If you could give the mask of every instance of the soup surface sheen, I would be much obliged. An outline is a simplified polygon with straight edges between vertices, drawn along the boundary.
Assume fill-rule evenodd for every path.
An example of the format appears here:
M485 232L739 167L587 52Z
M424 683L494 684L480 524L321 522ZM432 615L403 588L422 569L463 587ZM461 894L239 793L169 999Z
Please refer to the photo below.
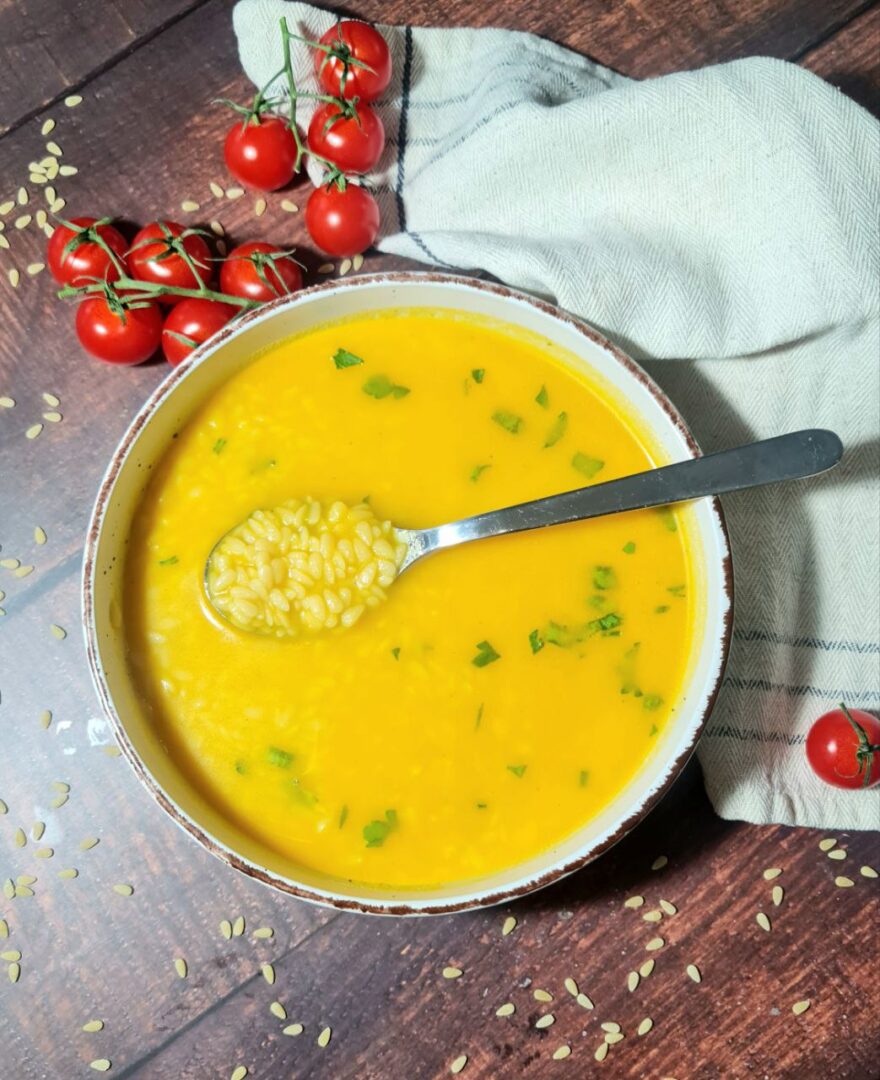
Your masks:
M204 561L219 537L254 510L305 495L355 504L367 495L377 515L402 526L423 527L651 467L650 450L601 392L540 342L454 315L415 309L327 325L273 347L221 387L185 426L156 469L134 518L126 570L124 616L132 671L158 735L193 785L236 826L295 864L340 878L399 887L429 887L488 874L535 856L583 825L620 792L649 755L681 692L692 630L691 573L681 531L671 511L645 511L471 544L431 556L405 573L353 628L293 641L243 633L209 615L203 591Z

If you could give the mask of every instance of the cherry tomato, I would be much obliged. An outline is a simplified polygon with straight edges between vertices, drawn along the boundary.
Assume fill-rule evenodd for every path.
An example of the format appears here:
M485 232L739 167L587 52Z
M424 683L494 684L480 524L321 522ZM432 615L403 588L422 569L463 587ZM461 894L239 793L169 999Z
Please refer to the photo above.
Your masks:
M327 103L320 106L314 114L309 127L308 140L310 149L334 163L342 173L361 174L373 168L378 161L384 148L385 136L382 122L374 110L368 105L359 103L348 107L352 113L346 116L339 105Z
M332 51L315 50L315 69L324 92L349 99L357 97L364 102L372 102L381 96L390 82L392 65L388 45L380 33L368 24L357 21L342 21L325 33L319 43L330 47ZM360 64L352 64L350 60L356 60Z
M162 329L162 316L158 305L150 301L121 311L115 310L104 295L94 295L80 302L76 313L76 331L78 339L85 350L97 358L110 364L129 365L141 363L153 355L159 346Z
M210 250L204 238L196 232L172 221L156 221L144 226L135 236L128 258L131 275L136 279L181 288L198 288L200 282L209 283L213 272ZM173 305L183 298L172 295L166 295L159 298L161 303ZM184 257L184 251L192 262L195 273Z
M263 191L274 191L289 184L294 175L297 155L296 141L286 121L277 117L264 115L250 119L245 125L239 120L229 129L224 146L224 155L227 168L234 177L246 186Z
M222 265L220 280L221 292L260 302L267 302L297 290L302 286L302 273L298 264L280 248L265 242L251 242L239 246L231 251Z
M96 242L98 237L113 251L124 270L128 245L122 234L105 219L100 222L92 217L76 217L68 224L58 224L47 246L47 263L54 277L62 284L76 286L86 284L93 279L116 281L121 274L107 251Z
M185 298L171 310L166 318L161 334L163 352L169 363L176 366L192 352L194 348L212 336L230 320L239 309L232 305L213 300L198 298Z
M840 788L870 788L880 783L880 720L865 711L848 708L842 703L839 708L825 713L814 722L807 736L806 745L807 758L815 774L827 783Z
M377 203L371 194L362 187L347 183L343 191L333 184L315 189L310 196L305 208L305 220L308 231L316 245L328 254L335 257L349 257L362 252L374 242L378 234L380 221Z

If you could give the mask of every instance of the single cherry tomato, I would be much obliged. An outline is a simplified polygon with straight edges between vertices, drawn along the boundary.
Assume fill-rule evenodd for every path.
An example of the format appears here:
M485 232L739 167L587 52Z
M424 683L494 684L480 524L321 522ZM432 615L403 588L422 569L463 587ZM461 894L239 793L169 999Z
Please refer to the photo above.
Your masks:
M315 67L321 86L327 93L349 99L357 98L368 103L380 97L390 83L392 67L388 45L380 33L368 24L357 21L342 21L325 33L320 40L321 45L328 46L331 51L315 50Z
M210 338L234 316L239 309L233 305L202 298L185 298L170 311L166 318L161 334L163 352L169 363L176 366L192 352L194 348Z
M207 284L213 273L210 250L205 240L198 232L171 221L156 221L144 226L135 236L128 257L131 276L139 280L180 288L197 289L201 282ZM161 303L173 305L183 298L170 294L158 298Z
M113 281L120 277L120 271L107 250L98 242L98 238L113 252L122 268L126 269L126 256L128 245L123 235L110 223L110 218L76 217L68 223L57 225L47 245L47 263L53 275L61 284L75 286L86 284L95 279Z
M76 334L83 348L98 359L111 364L132 365L141 363L154 354L159 346L162 329L162 316L158 305L150 301L138 302L135 306L123 307L121 302L112 304L104 295L94 295L80 302L76 313Z
M333 257L348 257L361 253L374 242L378 234L380 221L378 206L372 195L362 187L348 183L341 191L335 183L314 190L308 200L305 211L305 221L309 234L318 247Z
M274 191L289 184L294 175L297 156L296 141L287 122L277 117L262 115L250 119L244 123L238 121L229 129L224 146L224 156L227 168L234 177L246 186L263 191Z
M223 293L261 302L267 302L302 288L302 273L298 264L282 249L265 242L250 242L234 248L226 258L221 268L220 287Z
M364 174L376 165L384 149L385 135L382 122L374 110L368 105L357 103L343 107L334 103L328 103L320 106L313 115L308 132L308 142L311 150L332 162L341 172L353 174Z
M814 722L807 736L806 745L807 758L815 774L827 783L840 788L870 788L880 783L880 720L868 712L848 708L842 702L839 708L825 713Z

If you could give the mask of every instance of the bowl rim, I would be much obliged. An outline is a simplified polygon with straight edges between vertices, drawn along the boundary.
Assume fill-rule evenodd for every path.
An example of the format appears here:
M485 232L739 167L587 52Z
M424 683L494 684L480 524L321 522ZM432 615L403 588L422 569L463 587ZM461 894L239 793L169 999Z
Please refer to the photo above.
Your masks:
M311 888L254 864L219 841L172 800L152 774L131 741L116 708L101 662L94 602L98 545L113 489L130 450L155 411L190 370L205 361L251 322L314 297L353 288L418 281L472 289L526 304L559 321L604 350L651 395L683 438L691 459L703 454L679 410L655 381L636 361L583 319L547 301L502 284L463 275L429 271L392 271L365 274L345 280L337 279L307 287L250 310L197 348L152 391L129 425L113 453L98 490L85 539L81 584L82 622L90 673L101 705L119 745L139 780L173 821L212 854L236 870L276 890L317 905L348 911L391 916L422 916L447 914L489 907L514 900L541 889L574 873L606 852L642 821L670 790L691 757L715 705L723 680L731 646L734 588L730 537L719 497L710 499L711 508L723 545L720 586L727 600L719 636L720 656L714 683L705 698L705 705L680 753L665 765L666 775L608 835L563 863L492 892L451 900L420 900L414 903L348 897Z

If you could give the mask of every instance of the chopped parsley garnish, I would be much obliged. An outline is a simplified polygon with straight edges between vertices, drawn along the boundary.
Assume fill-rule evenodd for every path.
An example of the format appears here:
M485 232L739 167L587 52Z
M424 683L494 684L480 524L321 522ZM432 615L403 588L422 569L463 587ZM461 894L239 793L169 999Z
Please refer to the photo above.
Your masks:
M572 626L566 626L550 621L541 633L544 642L565 648L570 648L585 641L590 637L598 633L604 636L618 636L618 629L624 620L617 613L611 612L599 618L586 623Z
M655 607L654 612L657 614L663 614L669 610L669 605L659 605Z
M664 702L661 696L654 694L648 694L644 696L642 703L645 709L652 711L657 709Z
M624 545L622 549L624 553L629 554L633 554L636 550L636 545L634 541L629 541Z
M659 729L656 724L652 724L651 728L649 732L649 737L653 737L658 733Z
M513 434L518 434L522 427L523 423L523 419L519 416L511 412L503 410L497 410L492 416L492 420L509 432Z
M587 601L588 605L594 609L598 610L604 607L608 600L603 596L599 594L595 594L590 596Z
M573 457L571 463L574 468L589 479L595 476L604 466L604 461L589 456L579 451Z
M363 359L343 348L338 348L333 357L333 361L336 369L343 369L363 364Z
M588 623L588 627L594 632L607 632L615 630L622 624L622 617L612 612Z
M545 643L538 629L533 629L529 635L529 641L532 653L535 654L544 648Z
M483 667L499 659L500 655L486 639L476 645L478 651L476 656L471 661L474 666Z
M385 820L374 820L364 826L362 833L367 847L377 847L382 845L390 833L398 827L398 819L395 809L385 810Z
M668 587L667 591L672 595L679 598L684 597L685 593L685 585L681 584Z
M471 372L471 376L477 384L482 384L484 377L485 373L485 369L473 369Z
M294 757L292 753L276 747L269 747L266 755L268 763L276 767L285 769L290 767L293 763Z
M488 808L488 804L479 802L477 803L476 804L476 808L482 810Z
M400 651L400 647L394 647L390 650L395 660L399 660Z
M584 787L587 785L589 777L589 771L581 769L579 773L579 786Z
M476 716L475 725L475 730L479 730L482 721L484 706L482 702L478 708Z
M544 444L544 448L549 448L555 445L563 436L567 428L568 419L566 412L561 412L551 427L548 433Z
M318 799L316 794L310 790L302 786L301 781L297 778L291 778L289 781L289 786L296 800L303 805L307 807L312 807L317 803Z
M401 398L409 394L409 388L393 383L387 375L374 375L367 379L362 388L364 393L376 399L383 399L389 396L396 398Z
M228 440L222 437L217 439L212 448L212 452L219 455L223 450L227 444Z
M236 760L234 767L236 772L240 775L244 775L248 772L246 763L242 760Z
M518 778L522 778L527 768L527 765L507 765L507 769L512 773Z
M546 386L542 385L534 400L543 408L547 408L549 403L549 395Z
M617 583L615 572L610 566L595 566L592 581L593 587L599 590L606 590L615 587Z
M489 464L481 464L474 467L470 474L470 481L475 482L478 480L482 473L492 466Z
M175 565L179 562L179 558L175 555L159 560L158 562L160 566L170 566Z
M667 507L661 507L658 511L665 527L669 532L677 532L677 524L675 516L672 510Z
M341 829L343 828L347 820L348 816L348 809L347 805L343 805L341 809L338 823L338 827Z

